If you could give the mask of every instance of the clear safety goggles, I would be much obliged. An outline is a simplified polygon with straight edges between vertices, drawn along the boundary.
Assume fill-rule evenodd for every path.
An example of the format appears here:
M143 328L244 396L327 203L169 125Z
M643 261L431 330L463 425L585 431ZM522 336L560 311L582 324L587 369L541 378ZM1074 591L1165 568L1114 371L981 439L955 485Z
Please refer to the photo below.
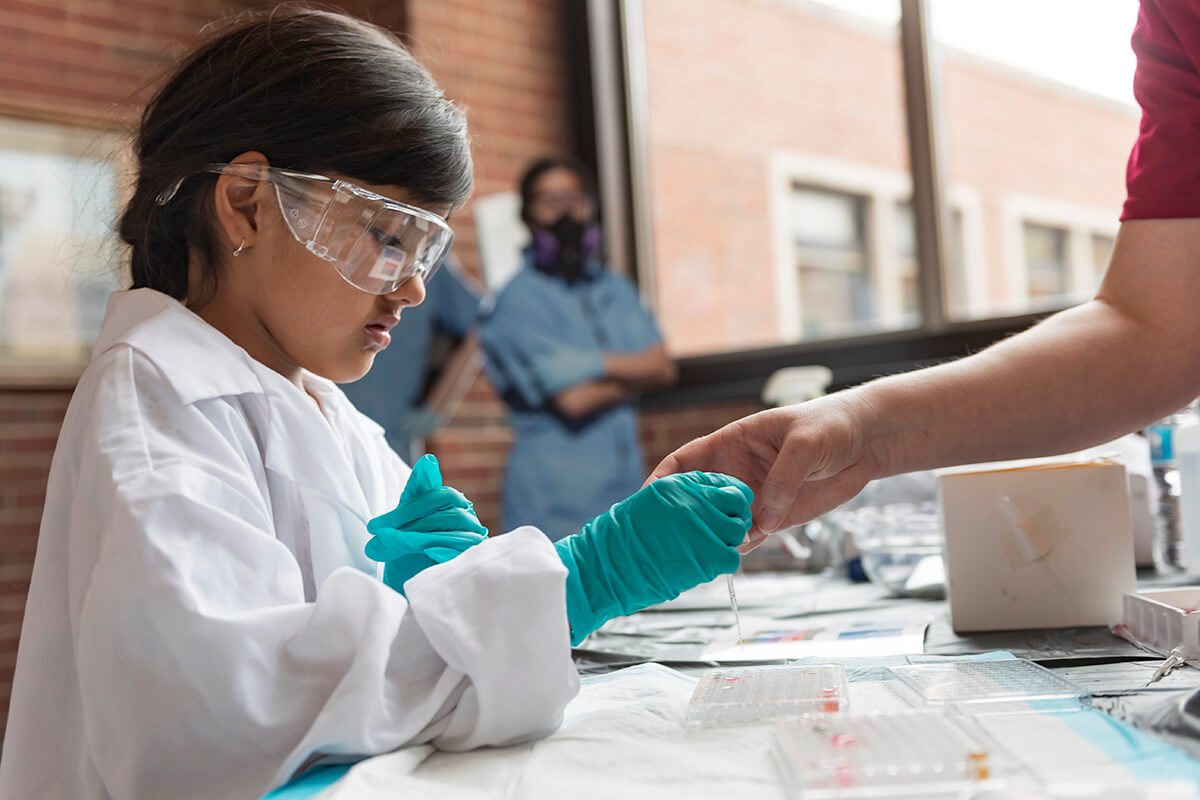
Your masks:
M374 193L352 183L323 176L252 164L208 164L203 171L268 182L273 186L285 222L294 238L313 254L329 262L348 283L365 292L380 295L392 292L414 276L428 280L448 255L454 235L445 220L433 213ZM178 184L158 197L159 204L168 202L178 188Z

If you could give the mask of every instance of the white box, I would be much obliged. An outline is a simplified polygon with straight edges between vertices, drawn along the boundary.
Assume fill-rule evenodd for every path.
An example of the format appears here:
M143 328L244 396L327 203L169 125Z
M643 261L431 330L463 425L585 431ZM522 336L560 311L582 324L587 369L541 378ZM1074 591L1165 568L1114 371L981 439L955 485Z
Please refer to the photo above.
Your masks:
M960 632L1112 625L1122 620L1122 596L1136 590L1133 538L1130 519L1128 484L1123 464L1106 458L1069 459L1056 458L974 465L938 472L938 495L946 546L946 566L952 627Z

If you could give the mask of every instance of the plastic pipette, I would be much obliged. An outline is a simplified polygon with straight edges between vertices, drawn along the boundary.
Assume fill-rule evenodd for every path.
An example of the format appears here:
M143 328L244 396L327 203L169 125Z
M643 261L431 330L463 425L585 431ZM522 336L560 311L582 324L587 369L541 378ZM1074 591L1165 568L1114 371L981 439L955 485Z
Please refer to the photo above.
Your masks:
M734 616L737 635L737 641L739 649L743 649L743 638L738 607L732 573L727 573L727 584L729 592L731 609Z

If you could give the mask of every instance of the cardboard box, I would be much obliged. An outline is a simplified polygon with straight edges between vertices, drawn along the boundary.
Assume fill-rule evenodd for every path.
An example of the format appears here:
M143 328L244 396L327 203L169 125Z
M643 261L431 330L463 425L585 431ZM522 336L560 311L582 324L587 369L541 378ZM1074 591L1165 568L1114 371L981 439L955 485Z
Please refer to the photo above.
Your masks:
M954 630L961 632L1109 625L1121 621L1123 596L1137 589L1127 478L1123 464L1105 457L1085 460L1044 459L976 465L938 472L938 496L946 547L946 563L951 620Z

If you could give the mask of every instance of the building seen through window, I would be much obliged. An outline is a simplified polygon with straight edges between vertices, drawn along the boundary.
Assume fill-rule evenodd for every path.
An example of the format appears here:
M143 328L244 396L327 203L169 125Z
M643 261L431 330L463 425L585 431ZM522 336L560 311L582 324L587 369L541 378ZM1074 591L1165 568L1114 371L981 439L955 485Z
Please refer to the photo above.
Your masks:
M656 312L674 353L698 355L922 328L919 282L924 268L917 258L897 1L655 0L631 5L640 16L645 84L645 123L639 135L646 155L651 263L639 274L653 284ZM1129 43L1137 0L1106 0L1095 4L1096 34L1085 43L1061 30L1054 54L1030 54L1023 27L1009 22L1030 0L929 0L933 79L942 145L943 259L941 318L953 322L1026 313L1079 302L1093 293L1106 266L1124 197L1123 166L1137 132L1138 112L1129 95L1133 61ZM1040 28L1077 24L1078 4L1070 0L1041 0L1036 7Z

